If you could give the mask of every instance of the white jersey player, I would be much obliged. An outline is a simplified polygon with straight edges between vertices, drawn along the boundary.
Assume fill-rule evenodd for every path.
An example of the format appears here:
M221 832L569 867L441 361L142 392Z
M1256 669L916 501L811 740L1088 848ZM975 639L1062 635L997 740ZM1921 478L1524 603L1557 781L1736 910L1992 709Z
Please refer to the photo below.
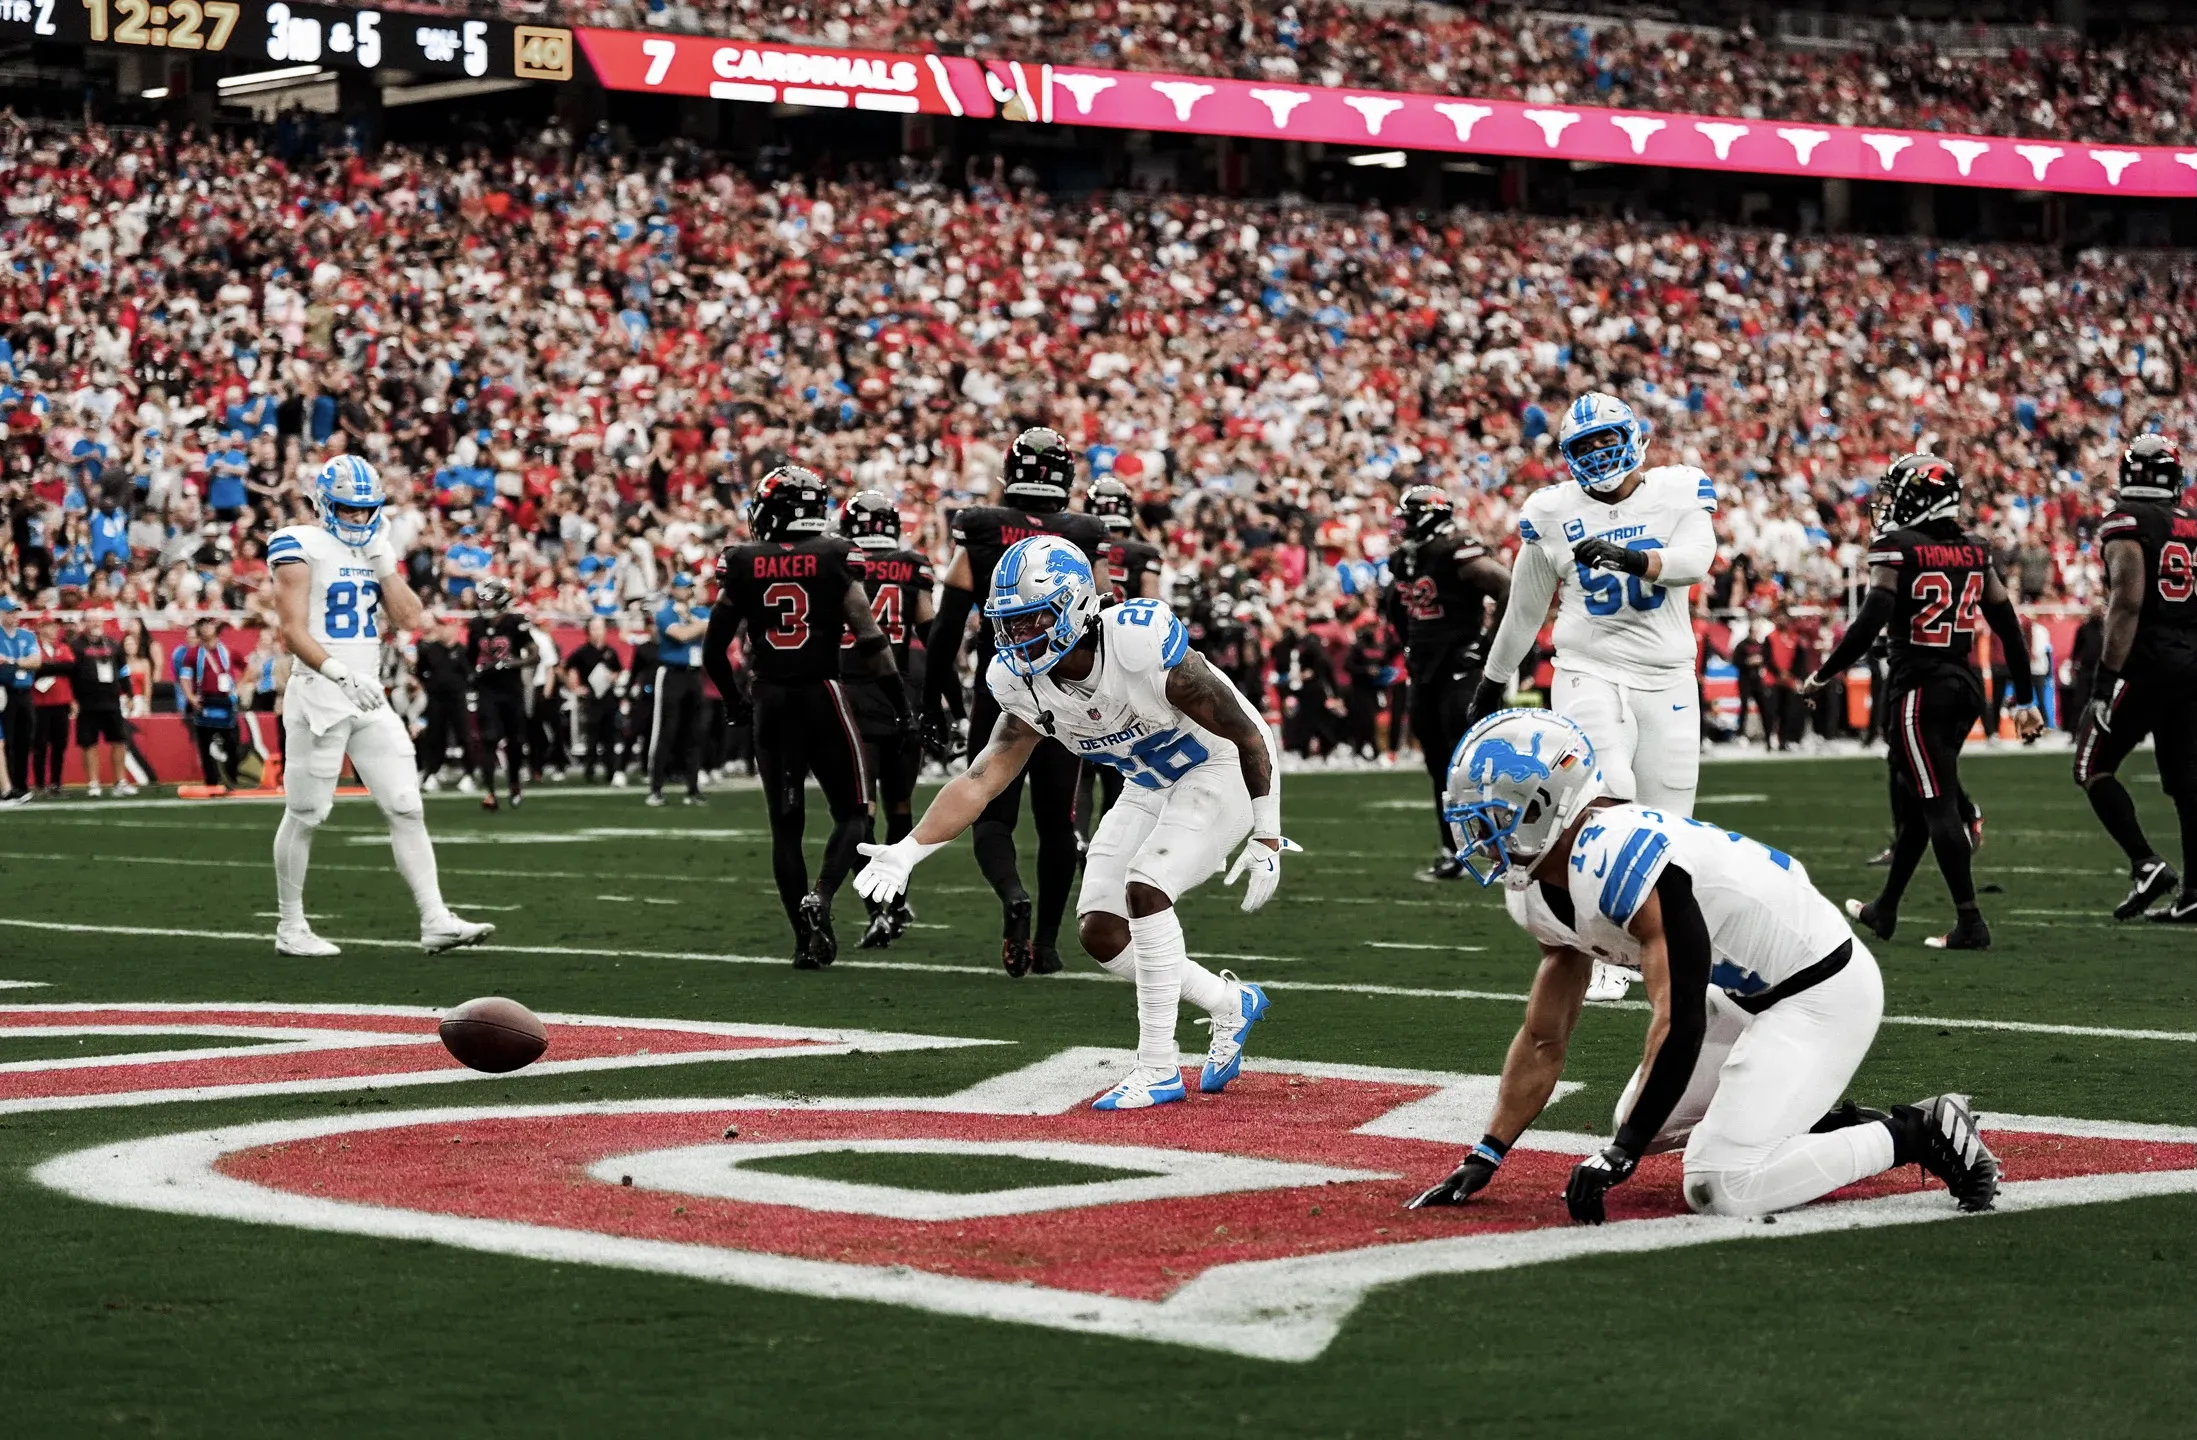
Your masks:
M423 606L401 575L382 522L383 486L373 467L355 456L338 456L319 472L315 497L322 524L285 527L270 542L267 559L273 569L281 634L293 660L285 697L286 808L274 844L279 910L276 950L294 956L332 956L340 948L314 935L304 913L303 894L313 834L330 812L338 777L346 755L388 820L395 863L412 890L420 914L422 948L431 953L479 942L495 927L458 919L442 900L431 841L427 835L411 739L379 683L381 648L386 634L419 625Z
M1576 1167L1564 1194L1574 1221L1601 1223L1606 1191L1625 1180L1644 1155L1683 1148L1685 1201L1696 1212L1751 1217L1793 1207L1900 1164L1919 1163L1946 1183L1962 1210L1989 1209L2000 1175L1962 1095L1943 1095L1881 1113L1838 1103L1881 1023L1884 988L1875 960L1796 860L1731 831L1609 796L1589 737L1576 723L1544 710L1506 710L1479 723L1458 746L1444 804L1461 857L1483 885L1502 878L1511 916L1539 942L1542 957L1520 1033L1509 1049L1488 1134L1452 1175L1412 1204L1457 1205L1486 1184L1554 1091L1589 976L1590 957L1602 957L1643 974L1653 1009L1643 1060L1616 1105L1614 1142Z
M904 892L913 865L960 834L1021 769L1041 739L1053 737L1082 759L1119 769L1127 783L1090 841L1078 907L1080 941L1104 969L1136 982L1140 1024L1137 1068L1093 1107L1104 1110L1144 1108L1185 1098L1176 1040L1179 1007L1188 1004L1211 1015L1212 1036L1199 1088L1218 1093L1239 1073L1243 1041L1270 1004L1261 988L1191 962L1174 905L1181 895L1219 871L1237 842L1246 842L1225 883L1248 871L1244 911L1261 907L1278 884L1280 852L1299 848L1280 835L1278 761L1267 725L1230 682L1190 649L1187 631L1163 603L1140 598L1102 611L1091 565L1072 543L1041 535L1010 546L995 569L985 612L994 629L998 652L984 678L1003 713L985 748L942 789L912 832L894 845L860 847L870 861L854 882L866 900L888 902Z
M1572 402L1560 426L1558 446L1577 485L1552 484L1534 493L1522 506L1510 598L1468 720L1477 721L1497 708L1535 639L1553 596L1558 601L1550 705L1589 733L1615 793L1672 814L1690 815L1698 783L1701 728L1690 588L1705 578L1715 554L1713 482L1702 470L1681 464L1641 470L1647 440L1631 408L1607 393L1591 392ZM1622 971L1600 966L1588 999L1622 999L1626 983Z

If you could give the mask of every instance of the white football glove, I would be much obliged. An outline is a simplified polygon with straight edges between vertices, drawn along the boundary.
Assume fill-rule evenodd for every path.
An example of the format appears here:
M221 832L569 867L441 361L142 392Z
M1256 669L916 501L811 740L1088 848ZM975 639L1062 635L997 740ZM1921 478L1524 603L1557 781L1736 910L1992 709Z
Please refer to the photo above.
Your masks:
M1281 853L1293 851L1302 852L1302 847L1286 838L1253 834L1223 879L1223 885L1233 885L1240 875L1247 875L1245 894L1241 906L1243 913L1256 912L1271 898L1279 884Z
M866 901L889 903L906 893L913 867L941 845L919 843L910 835L891 845L868 843L858 846L858 853L869 861L854 877L854 884L858 894Z
M360 713L370 713L386 705L387 697L378 682L354 675L337 659L330 657L323 661L318 673L337 687Z

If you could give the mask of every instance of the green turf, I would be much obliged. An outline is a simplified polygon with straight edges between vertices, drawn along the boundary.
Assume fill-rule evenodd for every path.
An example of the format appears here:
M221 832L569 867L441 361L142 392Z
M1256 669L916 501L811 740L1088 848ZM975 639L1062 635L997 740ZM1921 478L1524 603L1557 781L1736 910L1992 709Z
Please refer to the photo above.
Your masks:
M238 1047L275 1043L271 1040L247 1037L195 1035L98 1035L66 1036L10 1035L0 1029L0 1064L41 1060L83 1058L146 1052ZM35 997L20 993L0 992L0 1004L30 1000Z
M191 1128L407 1106L751 1094L941 1095L1072 1045L1126 1046L1135 1034L1128 987L997 975L996 909L962 846L917 873L920 923L888 958L942 967L928 972L860 968L858 903L841 896L842 965L820 976L790 969L758 797L720 792L706 810L645 810L633 792L571 795L544 789L521 812L486 817L461 799L430 801L446 889L456 905L491 905L504 947L448 957L353 945L338 961L281 960L267 941L103 934L118 925L265 935L272 806L9 812L0 825L0 977L48 987L0 992L0 1004L116 1000L336 1001L447 1006L476 994L507 993L542 1010L862 1027L1011 1040L1012 1046L503 1078L437 1094L420 1088L1 1116L0 1407L8 1434L1123 1435L1876 1435L1952 1426L2034 1435L2184 1435L2197 1397L2197 1201L2183 1197L1425 1279L1372 1294L1323 1357L1301 1366L611 1270L89 1206L31 1184L28 1167L65 1150ZM1927 860L1894 941L1878 945L1890 1015L1934 1023L1886 1024L1853 1090L1879 1102L1961 1087L2001 1112L2197 1124L2197 1044L1937 1025L1977 1020L2188 1032L2197 944L2190 932L2106 920L2126 881L2059 756L1972 754L1963 774L1990 819L1976 871L1999 946L1987 954L1939 954L1920 943L1952 913ZM1493 1073L1519 1018L1515 1001L1361 994L1316 985L1522 993L1534 955L1491 894L1414 879L1433 846L1420 773L1290 777L1284 791L1294 856L1275 904L1249 918L1215 885L1182 906L1191 949L1270 987L1275 1004L1253 1047L1269 1057ZM1878 762L1711 765L1699 813L1791 852L1833 899L1873 894L1886 820ZM326 936L408 940L415 923L370 803L344 801L317 841L310 903ZM1543 1123L1599 1131L1639 1052L1642 1013L1591 1008L1567 1074L1584 1085ZM884 1169L874 1154L838 1177L937 1190L955 1176ZM2155 784L2132 784L2147 823L2170 846L2173 826ZM10 918L86 926L81 932L13 928Z
M839 1150L747 1160L740 1168L840 1182L953 1194L974 1194L1028 1187L1090 1184L1134 1177L1152 1172L1004 1155L947 1155Z

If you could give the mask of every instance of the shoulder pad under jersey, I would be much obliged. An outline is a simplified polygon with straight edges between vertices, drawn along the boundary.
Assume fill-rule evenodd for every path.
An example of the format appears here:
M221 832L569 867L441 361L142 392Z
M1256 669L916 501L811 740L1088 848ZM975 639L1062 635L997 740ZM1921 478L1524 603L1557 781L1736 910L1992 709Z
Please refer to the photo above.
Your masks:
M1171 669L1182 663L1189 650L1189 632L1168 606L1158 600L1139 599L1112 606L1102 612L1098 624L1104 627L1104 640L1109 658L1127 672L1140 673Z

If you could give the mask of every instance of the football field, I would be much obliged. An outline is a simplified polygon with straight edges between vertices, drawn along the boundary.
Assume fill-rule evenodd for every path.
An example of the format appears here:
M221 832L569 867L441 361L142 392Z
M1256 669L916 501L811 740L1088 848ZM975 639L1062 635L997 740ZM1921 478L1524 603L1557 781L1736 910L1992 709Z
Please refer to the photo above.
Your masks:
M1307 848L1259 915L1213 883L1182 906L1192 953L1270 988L1246 1075L1226 1094L1147 1112L1090 1113L1134 1039L1133 993L1065 945L1066 973L1011 981L997 965L997 908L962 842L916 872L917 927L889 952L860 952L861 902L841 892L837 967L794 972L756 792L719 789L706 808L645 809L639 791L537 789L521 811L485 816L467 796L428 798L446 893L458 912L499 926L486 948L427 958L372 802L343 799L317 838L307 910L340 959L288 960L273 953L272 804L74 802L0 812L0 1429L11 1436L158 1435L1888 1435L2187 1435L2197 1395L2197 931L2110 921L2126 875L2056 754L1970 753L1963 773L1989 822L1976 873L1996 949L1948 956L1921 944L1952 912L1927 858L1880 959L1888 1019L1851 1092L1866 1105L1970 1091L2009 1172L1999 1214L1965 1217L1912 1166L1766 1224L1689 1217L1672 1157L1647 1161L1598 1231L1567 1226L1557 1194L1576 1155L1600 1143L1644 1035L1644 1005L1588 1006L1559 1098L1487 1191L1463 1210L1402 1210L1477 1138L1535 959L1493 892L1417 879L1433 847L1422 773L1288 775L1285 828ZM1697 813L1793 854L1832 898L1874 895L1887 822L1881 758L1710 764ZM489 993L517 998L550 1021L546 1059L503 1078L457 1071L434 1040L435 1010ZM2124 771L2156 841L2175 831L2147 752ZM1205 1032L1182 1025L1184 1061L1195 1066Z

